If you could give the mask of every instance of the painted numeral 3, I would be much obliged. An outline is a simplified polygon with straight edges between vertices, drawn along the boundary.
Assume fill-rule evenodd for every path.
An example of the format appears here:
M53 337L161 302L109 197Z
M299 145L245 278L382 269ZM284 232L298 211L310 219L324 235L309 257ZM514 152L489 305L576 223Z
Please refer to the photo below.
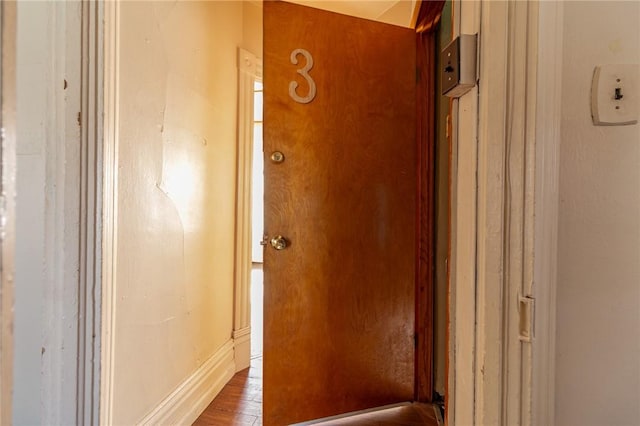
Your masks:
M307 50L298 48L292 51L290 58L291 64L298 65L298 55L304 56L306 63L304 67L296 71L307 81L309 88L308 94L303 97L298 95L296 91L298 84L296 81L291 81L289 85L289 96L297 102L304 104L311 102L316 97L316 85L309 73L313 66L313 59L311 54Z

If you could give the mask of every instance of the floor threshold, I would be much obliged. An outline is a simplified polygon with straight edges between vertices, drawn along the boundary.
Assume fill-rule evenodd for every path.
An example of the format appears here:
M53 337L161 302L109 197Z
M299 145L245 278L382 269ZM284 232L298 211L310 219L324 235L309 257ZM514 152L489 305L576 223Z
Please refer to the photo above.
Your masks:
M405 402L396 404L388 405L365 410L358 411L295 424L290 426L370 426L437 426L442 424L438 407L431 404Z

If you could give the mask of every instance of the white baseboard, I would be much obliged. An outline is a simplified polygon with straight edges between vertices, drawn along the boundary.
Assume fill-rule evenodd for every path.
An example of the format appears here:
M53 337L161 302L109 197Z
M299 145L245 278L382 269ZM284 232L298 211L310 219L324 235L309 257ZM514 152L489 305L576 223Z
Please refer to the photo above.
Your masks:
M246 327L236 331L235 330L233 335L234 339L234 355L236 367L236 371L240 371L250 367L251 355L251 343L250 339L251 335L251 327Z
M138 424L145 425L192 425L193 423L232 377L235 373L234 352L234 341L231 339L220 348L220 349L189 377Z

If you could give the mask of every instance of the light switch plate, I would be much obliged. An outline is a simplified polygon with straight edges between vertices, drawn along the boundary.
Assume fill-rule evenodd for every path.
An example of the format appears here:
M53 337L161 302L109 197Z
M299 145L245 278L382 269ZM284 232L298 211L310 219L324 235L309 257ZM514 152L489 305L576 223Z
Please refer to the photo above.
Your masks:
M594 125L629 125L638 123L638 111L640 68L639 64L609 64L597 66L594 71L591 92L591 110Z

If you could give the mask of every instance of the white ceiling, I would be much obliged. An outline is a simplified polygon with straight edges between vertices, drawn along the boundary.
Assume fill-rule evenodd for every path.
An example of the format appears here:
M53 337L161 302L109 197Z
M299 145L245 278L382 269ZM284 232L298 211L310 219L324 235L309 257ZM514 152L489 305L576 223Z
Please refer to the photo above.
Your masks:
M289 2L343 14L411 28L415 26L414 17L414 11L417 7L419 0L287 0Z

